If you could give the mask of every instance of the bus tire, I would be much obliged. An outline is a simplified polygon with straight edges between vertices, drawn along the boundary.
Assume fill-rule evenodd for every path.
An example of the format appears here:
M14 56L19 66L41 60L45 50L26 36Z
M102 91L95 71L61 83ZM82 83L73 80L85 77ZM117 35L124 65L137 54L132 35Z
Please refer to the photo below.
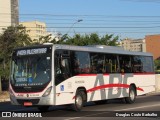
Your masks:
M81 111L84 104L83 92L82 94L82 92L84 91L78 91L76 92L75 101L73 105L72 104L72 109L75 111Z
M130 86L129 91L129 97L126 97L125 99L126 103L127 103L131 104L135 102L136 98L136 91L134 87L132 86Z
M87 96L85 92L81 90L80 92L82 93L83 99L83 106L87 101Z
M40 112L47 112L49 108L49 106L39 106L38 109Z

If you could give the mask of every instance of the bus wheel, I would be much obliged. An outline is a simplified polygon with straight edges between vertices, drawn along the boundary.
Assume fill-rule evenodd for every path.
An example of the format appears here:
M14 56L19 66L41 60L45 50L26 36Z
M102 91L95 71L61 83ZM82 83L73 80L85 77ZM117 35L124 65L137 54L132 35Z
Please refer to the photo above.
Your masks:
M48 111L49 107L50 106L39 106L38 109L40 112L44 112Z
M129 97L126 97L125 99L126 103L127 103L131 104L135 102L136 96L136 91L134 87L132 85L129 90Z
M73 110L77 111L81 111L82 108L84 104L83 94L81 93L84 91L77 91L75 98L75 102L72 106Z

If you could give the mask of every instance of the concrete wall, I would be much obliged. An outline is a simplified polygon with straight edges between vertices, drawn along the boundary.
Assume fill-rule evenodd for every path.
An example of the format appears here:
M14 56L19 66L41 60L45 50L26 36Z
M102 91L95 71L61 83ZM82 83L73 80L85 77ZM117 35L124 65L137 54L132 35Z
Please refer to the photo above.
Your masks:
M156 86L156 92L160 91L160 74L156 74L156 84L155 82Z

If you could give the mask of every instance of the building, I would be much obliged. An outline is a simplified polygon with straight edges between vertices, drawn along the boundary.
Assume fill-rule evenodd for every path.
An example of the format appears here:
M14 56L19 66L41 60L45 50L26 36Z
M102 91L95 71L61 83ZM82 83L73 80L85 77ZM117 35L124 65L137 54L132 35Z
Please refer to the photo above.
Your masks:
M120 42L120 46L121 46L126 50L133 51L148 52L153 54L154 60L159 59L160 59L160 34L156 35L147 35L146 34L145 39L134 39L136 40L128 39L128 38L123 40Z
M54 39L56 42L60 40L62 36L61 37L61 33L55 31L55 30L52 30L48 31L48 34L52 35L51 36L51 38L49 42L52 42L50 41Z
M127 38L125 39L120 42L120 46L121 46L126 50L133 51L137 51L141 52L141 51L145 52L145 40L143 39L129 39Z
M43 36L46 36L48 34L46 28L46 24L44 22L34 21L31 21L27 22L21 22L19 23L26 27L26 29L28 32L28 33L32 40L32 42L39 42L39 43L42 41L39 41L39 38Z
M15 26L19 24L19 13L18 2L19 4L18 0L0 0L0 19L1 17L0 22L0 33L3 33L3 29L8 27L9 26Z
M26 22L20 22L21 25L25 26L27 31L28 31L29 36L30 36L33 43L36 42L41 43L45 42L42 40L40 42L39 38L41 38L43 36L51 35L49 41L45 41L47 42L49 42L54 39L57 41L61 40L60 39L60 37L59 33L54 31L53 33L52 29L49 33L47 30L47 28L46 23L38 21L30 21Z
M154 59L160 59L160 34L158 35L149 35L145 36L146 48L146 52L149 52L153 54Z

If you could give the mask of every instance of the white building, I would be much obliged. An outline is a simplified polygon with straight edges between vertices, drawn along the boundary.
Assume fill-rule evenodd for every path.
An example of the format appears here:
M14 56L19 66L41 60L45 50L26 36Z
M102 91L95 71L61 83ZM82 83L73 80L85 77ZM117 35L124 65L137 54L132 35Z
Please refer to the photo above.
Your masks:
M18 0L0 0L0 33L4 32L3 31L3 28L7 28L7 27L12 25L14 26L18 25L19 19L18 15L19 16L18 4Z
M125 39L120 42L120 46L122 46L125 50L134 51L145 52L146 51L145 48L145 40L143 39L129 39L127 38Z
M51 37L51 38L49 42L53 40L53 38L56 42L60 40L61 38L61 33L58 32L53 29L48 29L47 33L48 32L49 35L50 33Z

